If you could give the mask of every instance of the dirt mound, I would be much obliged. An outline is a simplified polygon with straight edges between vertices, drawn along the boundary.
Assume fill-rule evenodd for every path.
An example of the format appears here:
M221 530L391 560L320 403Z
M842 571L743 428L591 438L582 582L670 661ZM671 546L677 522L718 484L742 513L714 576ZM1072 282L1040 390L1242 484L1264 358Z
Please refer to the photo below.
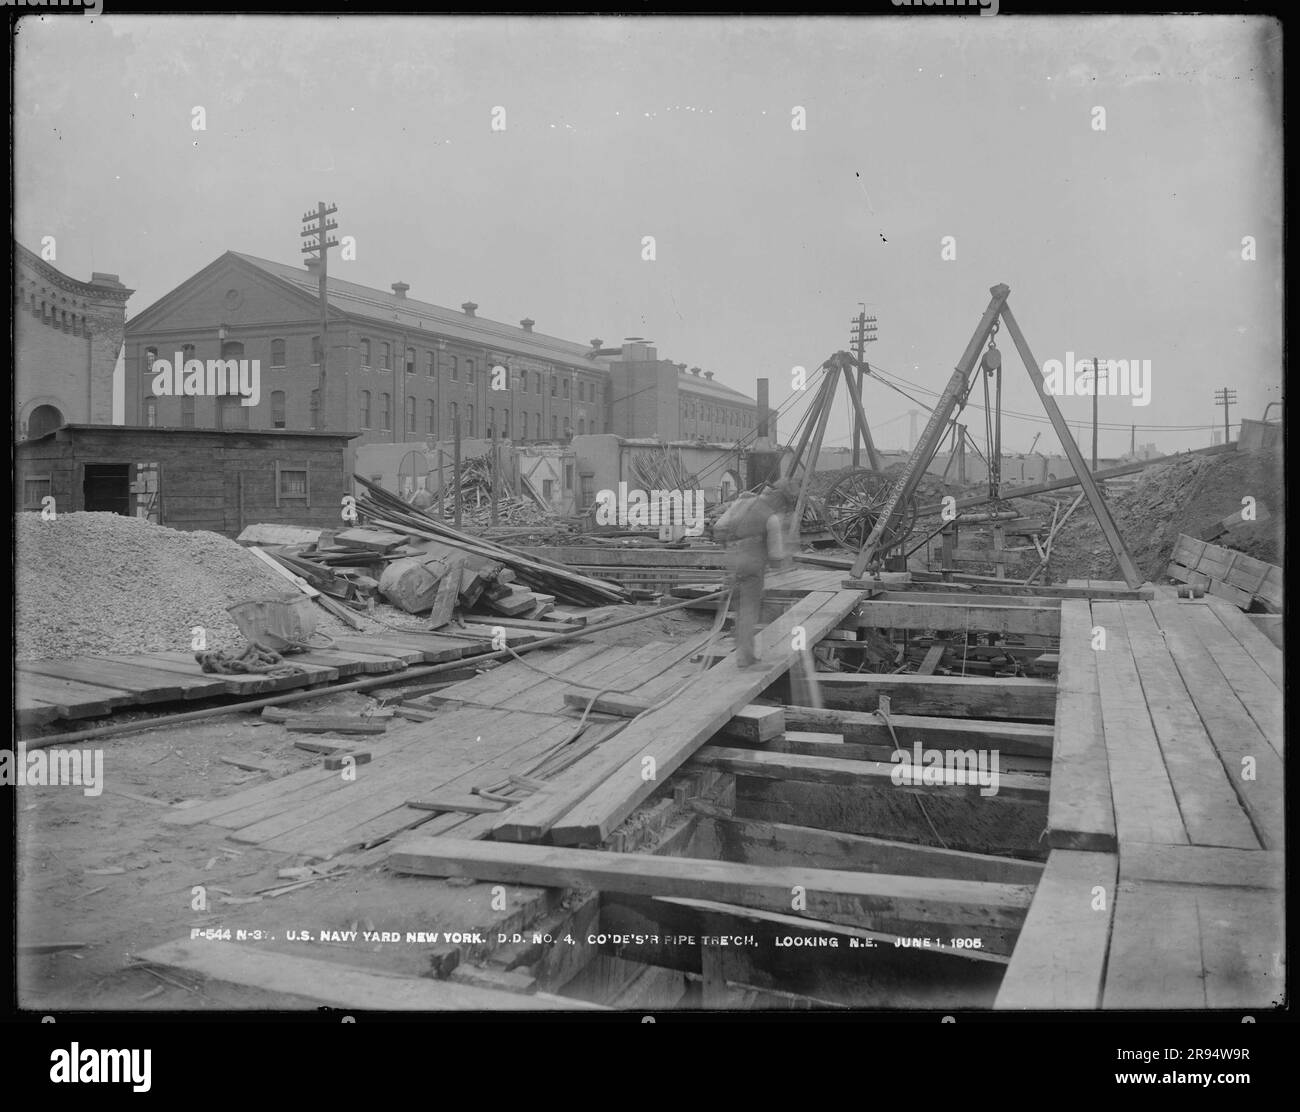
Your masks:
M1235 529L1213 542L1275 564L1282 565L1285 509L1281 455L1278 451L1183 457L1142 471L1127 489L1111 483L1105 494L1119 530L1140 571L1149 579L1160 581L1179 533L1199 538L1205 529L1242 509L1242 498L1250 496L1271 515L1268 520ZM1053 549L1052 568L1054 577L1119 578L1118 566L1086 502L1079 507L1059 535ZM1078 493L1076 488L1066 491L1065 509Z
M24 661L160 651L191 651L191 629L202 626L210 649L238 649L245 642L225 608L241 601L293 592L293 587L268 569L246 549L226 537L206 531L181 532L115 513L60 513L55 520L45 522L37 512L16 515L16 660ZM348 632L333 619L321 613L317 628L336 637Z

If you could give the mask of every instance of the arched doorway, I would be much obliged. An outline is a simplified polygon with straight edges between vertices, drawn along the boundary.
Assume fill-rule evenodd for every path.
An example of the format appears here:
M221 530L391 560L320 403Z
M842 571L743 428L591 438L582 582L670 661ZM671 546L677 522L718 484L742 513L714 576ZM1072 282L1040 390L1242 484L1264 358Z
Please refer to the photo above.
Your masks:
M43 404L34 408L28 418L27 429L28 438L36 438L44 435L62 426L65 422L64 416L58 408L52 405Z
M722 501L729 501L735 497L740 487L740 482L739 477L734 471L728 470L723 474L720 483L720 493Z

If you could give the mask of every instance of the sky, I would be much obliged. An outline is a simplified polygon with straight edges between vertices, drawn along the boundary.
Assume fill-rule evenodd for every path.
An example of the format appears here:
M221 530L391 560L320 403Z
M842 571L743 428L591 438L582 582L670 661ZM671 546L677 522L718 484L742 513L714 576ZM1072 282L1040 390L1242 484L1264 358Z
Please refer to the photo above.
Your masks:
M53 235L58 268L77 278L111 271L133 290L127 316L135 316L228 249L296 264L302 215L319 200L338 205L338 234L356 237L356 260L331 259L331 274L383 289L405 280L413 297L453 307L471 299L492 320L536 319L536 330L579 342L649 337L662 357L702 368L752 397L757 377L767 377L787 435L813 392L792 390L793 367L812 369L849 342L860 301L878 321L864 401L878 446L907 447L912 411L941 392L999 282L1036 359L1150 359L1149 405L1110 395L1098 399L1103 458L1149 442L1168 452L1207 445L1224 418L1213 391L1236 389L1233 423L1282 398L1281 27L1264 17L787 18L113 16L24 17L15 44L15 238L34 251ZM1004 450L1056 451L1058 442L1004 329ZM841 389L826 444L849 442L849 401ZM1090 428L1091 398L1059 398L1070 424ZM984 414L970 407L964 419L982 447Z

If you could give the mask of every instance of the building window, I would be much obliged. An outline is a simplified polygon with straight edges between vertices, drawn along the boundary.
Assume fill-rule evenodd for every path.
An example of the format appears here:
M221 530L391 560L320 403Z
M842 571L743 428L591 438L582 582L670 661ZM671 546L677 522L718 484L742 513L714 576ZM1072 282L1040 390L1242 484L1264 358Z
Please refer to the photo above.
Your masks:
M573 463L566 463L564 468L565 484L565 490L570 491L573 489L574 467Z
M535 438L540 441L543 437L543 422L542 413L536 414L535 427Z
M432 400L427 400L426 428L426 432L431 435L437 435L437 422L436 403Z
M407 396L405 406L405 424L406 432L413 434L416 432L417 410L417 402L415 396Z
M313 335L311 338L311 360L312 364L317 366L321 363L323 352L321 337L320 335Z
M195 358L196 349L194 344L187 343L182 346L182 365L187 362Z
M142 373L146 375L153 375L153 363L158 359L158 349L155 347L147 347L144 352Z
M554 497L554 480L548 478L542 480L543 491L542 491L544 500L548 501L552 501Z
M578 435L585 435L585 419L579 417L578 424Z
M558 440L558 420L556 416L552 414L550 425L550 439L554 440Z
M281 500L308 500L309 495L308 472L307 468L289 468L283 467L276 463L276 500L278 505Z
M284 339L278 338L271 341L271 353L270 364L273 369L281 369L285 367L286 363L286 343Z
M144 425L151 428L157 426L157 401L156 397L146 397L144 407Z
M405 370L408 375L414 376L416 372L416 356L415 349L408 347L405 351Z
M320 392L318 388L312 389L309 396L310 424L313 429L320 428Z
M466 376L466 381L472 384L475 380L475 361L471 358L467 358L465 362Z
M563 381L563 399L570 399L570 380L566 377Z
M550 380L550 396L554 398L557 396L557 384L555 375L551 375Z
M194 396L190 395L184 395L181 399L181 427L186 428L191 428L195 427L196 421L196 401Z
M472 437L475 433L475 412L473 403L469 403L466 407L466 434Z
M563 435L565 440L571 439L572 435L572 427L570 422L570 418L566 416L564 419L563 428Z
M534 385L535 393L539 396L543 393L542 383L542 376L540 372L534 372Z
M493 438L495 433L494 424L495 426L495 408L490 406L487 410L487 419L486 434L489 439Z
M218 429L236 429L249 427L248 408L242 404L238 395L218 397Z
M391 344L388 342L381 342L380 349L380 365L382 369L388 370L392 370L392 361Z
M360 395L361 407L360 411L361 427L367 429L371 427L372 410L371 409L371 392L368 390L361 390Z
M452 381L459 381L458 358L454 355L450 357L450 377Z
M371 364L371 342L368 337L360 340L360 366L368 369Z
M28 478L24 480L23 501L23 508L29 510L39 510L43 508L42 499L49 496L51 492L51 478Z
M454 434L458 426L458 406L456 402L451 402L449 410L450 431Z
M434 351L428 350L426 353L426 374L428 378L436 378L436 356Z
M390 430L392 418L392 402L391 395L385 392L380 394L380 414L381 424L380 426L382 430Z

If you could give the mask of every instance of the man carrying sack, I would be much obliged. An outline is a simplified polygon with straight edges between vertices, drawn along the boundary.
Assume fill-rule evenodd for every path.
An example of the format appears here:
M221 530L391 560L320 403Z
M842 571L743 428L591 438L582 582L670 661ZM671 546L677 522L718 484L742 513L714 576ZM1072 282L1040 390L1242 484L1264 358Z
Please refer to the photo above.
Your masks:
M754 652L755 630L760 616L766 568L781 566L785 559L784 518L796 507L797 489L789 479L781 479L760 496L741 495L714 525L713 538L731 550L732 595L735 612L735 636L738 666L744 670L761 666Z

